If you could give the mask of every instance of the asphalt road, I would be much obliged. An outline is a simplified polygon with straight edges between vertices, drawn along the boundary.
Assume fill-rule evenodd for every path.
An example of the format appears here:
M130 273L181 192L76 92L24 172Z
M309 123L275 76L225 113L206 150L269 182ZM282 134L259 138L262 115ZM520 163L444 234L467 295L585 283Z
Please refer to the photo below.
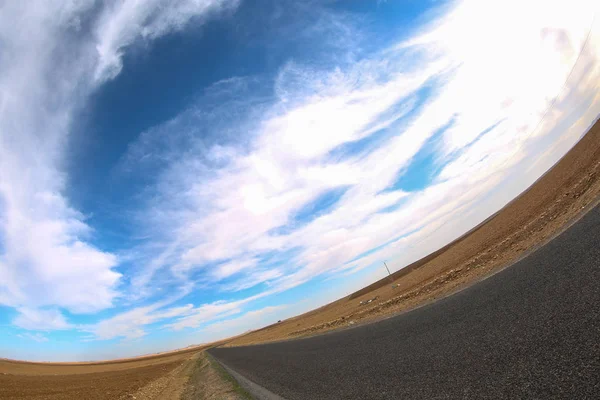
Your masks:
M227 366L251 381L287 399L401 399L510 398L569 399L600 398L600 207L596 207L568 230L542 248L505 270L461 292L414 311L372 324L310 338L255 346L211 349L210 353Z

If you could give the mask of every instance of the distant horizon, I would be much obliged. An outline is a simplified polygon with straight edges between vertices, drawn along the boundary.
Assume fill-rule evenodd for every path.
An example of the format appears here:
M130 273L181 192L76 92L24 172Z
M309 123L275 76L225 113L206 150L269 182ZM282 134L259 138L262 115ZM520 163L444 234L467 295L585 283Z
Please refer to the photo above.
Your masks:
M91 362L140 357L203 345L254 330L328 304L385 277L384 260L393 273L462 236L522 193L572 148L600 116L600 29L595 19L599 6L590 0L577 0L575 5L543 2L453 0L413 2L310 0L306 2L219 0L144 3L127 0L101 3L56 1L35 5L8 3L0 12L0 100L0 356L8 360L39 362Z
M0 357L0 361L4 361L21 363L32 364L41 364L64 365L74 365L97 364L128 361L129 360L135 360L173 353L174 354L196 348L209 346L216 342L208 342L210 343L205 343L193 345L189 345L185 347L157 352L151 353L147 353L129 357L109 359L95 360L67 361L51 361L41 360L35 361L15 359ZM216 341L217 344L220 341Z

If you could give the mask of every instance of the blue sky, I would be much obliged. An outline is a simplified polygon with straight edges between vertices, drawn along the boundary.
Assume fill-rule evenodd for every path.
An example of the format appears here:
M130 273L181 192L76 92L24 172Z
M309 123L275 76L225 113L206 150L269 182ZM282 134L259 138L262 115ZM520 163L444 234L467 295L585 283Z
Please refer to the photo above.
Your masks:
M459 236L515 197L568 151L600 113L598 93L600 33L593 23L598 7L593 0L570 3L499 1L251 1L239 0L116 1L7 3L0 7L0 357L36 360L89 360L122 357L172 349L230 336L315 308L385 276L384 261L395 271Z

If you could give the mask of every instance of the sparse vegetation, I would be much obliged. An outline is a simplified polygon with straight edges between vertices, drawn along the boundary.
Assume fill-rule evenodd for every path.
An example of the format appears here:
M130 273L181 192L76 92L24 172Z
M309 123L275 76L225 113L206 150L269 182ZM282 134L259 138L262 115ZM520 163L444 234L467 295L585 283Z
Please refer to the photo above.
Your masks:
M198 357L190 374L186 387L182 396L182 400L246 400L252 398L224 368L219 363L206 353L202 352Z

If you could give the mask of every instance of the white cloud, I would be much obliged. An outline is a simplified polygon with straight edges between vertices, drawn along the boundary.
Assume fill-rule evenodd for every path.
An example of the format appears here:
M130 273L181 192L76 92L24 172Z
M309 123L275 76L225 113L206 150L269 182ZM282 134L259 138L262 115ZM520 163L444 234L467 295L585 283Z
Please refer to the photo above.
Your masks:
M9 306L38 307L50 305L67 308L75 312L92 311L110 306L115 295L114 287L120 275L110 269L117 264L116 256L100 251L87 241L92 231L83 215L72 208L64 195L67 179L61 168L62 158L74 104L77 100L77 75L80 71L75 67L69 71L55 71L53 63L62 56L59 41L62 27L56 24L70 18L73 9L61 8L56 4L43 7L27 8L12 2L0 14L0 40L5 57L0 58L0 97L0 228L2 240L0 255L0 273L5 279L0 284L3 302ZM48 22L58 16L56 22ZM76 80L70 80L72 72Z
M189 314L193 312L193 306L190 304L183 306L164 309L164 302L148 306L135 308L131 310L121 313L92 325L80 326L79 329L83 331L92 333L96 339L104 340L118 338L135 339L146 335L144 328L149 325L176 317Z
M222 279L230 276L240 272L249 268L255 267L257 263L257 259L242 259L225 263L220 265L211 272L217 279Z
M95 339L104 340L117 338L134 339L141 338L147 334L147 327L154 324L161 323L161 327L176 331L188 328L198 328L213 322L241 313L245 305L256 299L265 296L261 294L247 299L235 301L227 301L221 300L200 305L195 308L191 303L183 306L168 307L167 305L173 303L173 297L148 306L139 307L123 312L94 324L78 326L79 330L91 333Z
M39 343L47 342L49 339L46 337L38 333L34 334L28 333L23 333L25 334L21 334L17 335L18 337L35 341Z
M28 330L73 329L60 310L84 314L112 307L125 288L133 300L158 291L147 290L176 280L183 289L177 296L121 313L97 323L77 327L99 339L140 338L156 324L169 329L204 328L211 332L231 332L263 322L261 318L280 309L276 306L242 314L251 303L324 274L355 272L383 259L394 259L393 267L400 267L461 234L514 197L562 155L600 111L598 95L600 40L596 29L580 56L597 5L593 1L559 2L461 2L425 30L385 49L369 50L368 38L347 18L324 18L321 26L307 28L315 36L332 31L344 33L334 44L328 61L341 60L338 65L308 65L297 59L288 61L271 82L272 96L254 95L254 78L236 78L213 85L210 106L198 104L167 123L143 133L123 160L127 170L152 160L159 173L146 207L139 214L147 244L131 251L138 270L126 280L131 287L119 287L123 277L115 270L121 259L95 242L95 230L69 200L65 160L73 118L92 90L120 73L125 51L236 7L238 2L221 0L160 2L127 0L108 2L45 2L29 8L17 1L5 4L0 16L0 303L18 309L14 324ZM436 139L434 161L441 172L422 190L413 193L387 190L431 141ZM237 300L215 300L202 305L168 306L191 290L196 282L226 291L242 291L262 284L260 294ZM322 216L295 221L299 210L342 185L346 190ZM378 140L354 154L339 149L383 131ZM439 137L434 133L450 122L450 127ZM535 164L524 162L543 153ZM361 254L388 243L365 257ZM207 130L216 133L199 138Z
M204 324L221 318L225 318L242 312L242 307L251 300L234 301L214 301L216 302L201 305L193 309L188 315L184 316L169 324L164 326L173 330L180 330L186 328L197 328Z
M72 327L65 319L61 312L55 309L35 309L24 307L18 308L19 315L13 320L13 324L21 328L29 330L40 330L42 331L70 329Z
M110 2L102 9L95 32L98 61L94 74L95 80L100 83L108 79L112 79L121 71L123 54L126 48L139 40L149 41L171 32L180 30L193 21L196 24L202 23L213 14L224 11L235 9L240 0L174 0L167 3L159 0L127 0Z
M275 79L275 99L269 109L262 109L256 124L235 120L253 140L247 147L237 148L232 144L224 154L220 143L213 151L226 155L216 167L191 148L182 159L172 159L159 176L154 201L144 213L151 225L165 227L156 241L169 244L169 255L146 276L145 285L155 271L170 268L185 280L191 271L206 271L203 278L217 282L239 271L241 288L267 281L272 293L293 287L318 275L347 268L360 269L345 263L362 253L402 235L412 234L356 262L364 267L384 256L397 258L395 265L399 267L456 237L502 206L543 172L520 174L517 169L524 159L541 150L552 127L561 121L558 107L567 107L577 100L565 98L564 85L576 60L590 65L570 78L565 88L578 87L579 97L597 91L598 65L596 60L598 41L592 39L578 60L593 16L594 2L580 1L577 7L545 2L499 2L490 6L466 0L421 34L388 49L376 52L353 65L322 70L292 62L285 65ZM442 173L420 193L385 191L439 128L451 121L451 126L441 137L437 161ZM290 223L295 212L318 196L343 184L349 188L327 214L282 233L277 229ZM370 153L343 158L328 156L338 146L364 138L379 129L388 129L388 139L376 144ZM194 122L194 107L170 123L146 133L145 137L183 131ZM289 251L299 249L295 256L270 267L276 277L266 274L257 257L264 253ZM437 92L419 110L415 109L418 90L435 83ZM503 186L506 193L493 199L484 196ZM589 122L594 114L579 106L580 117ZM557 149L548 160L556 161L567 149ZM408 112L415 117L409 122L397 123ZM402 201L402 205L392 212L378 213ZM413 65L399 61L410 54ZM211 264L231 260L216 269ZM247 279L254 272L264 279ZM564 132L573 138L581 132ZM505 29L507 20L512 21L510 30ZM591 107L598 112L598 102ZM518 184L505 185L513 179ZM545 112L554 103L551 113Z
M86 221L86 216L74 208L67 196L69 180L65 167L73 118L90 93L106 79L114 78L121 68L123 52L140 40L151 40L168 33L180 30L190 21L203 21L215 13L236 6L237 0L191 1L165 2L155 1L112 1L104 3L60 1L30 3L10 2L3 4L0 16L0 303L20 309L22 314L16 319L16 323L29 329L63 328L66 323L57 308L66 309L74 313L88 313L111 307L119 294L116 288L122 275L114 269L119 263L118 257L94 243L94 230ZM50 317L49 326L43 321ZM52 312L43 308L53 307Z
M230 319L209 324L203 331L203 335L214 335L214 337L223 336L232 336L240 334L249 330L259 328L277 322L276 320L273 320L274 316L279 312L289 307L286 305L279 305L277 306L268 306L260 309L247 312L240 316Z

